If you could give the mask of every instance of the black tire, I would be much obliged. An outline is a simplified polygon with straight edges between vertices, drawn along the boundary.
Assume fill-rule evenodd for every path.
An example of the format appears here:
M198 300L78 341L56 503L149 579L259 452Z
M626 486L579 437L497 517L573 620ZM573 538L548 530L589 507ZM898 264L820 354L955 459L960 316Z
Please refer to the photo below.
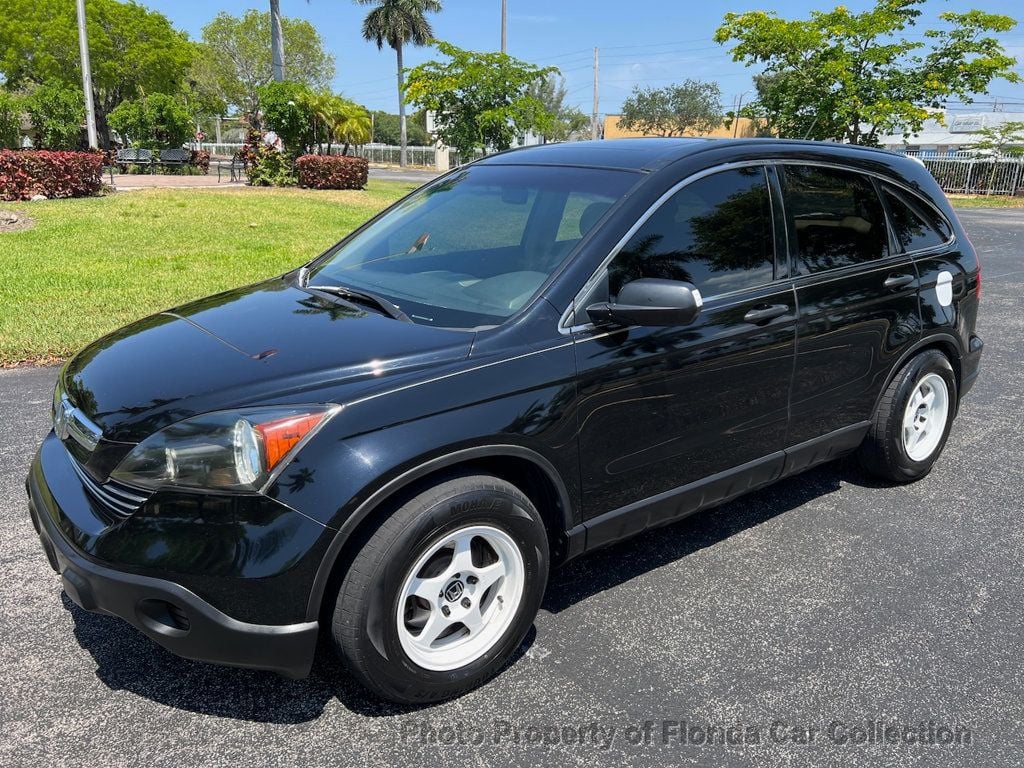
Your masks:
M404 704L424 704L454 698L476 688L498 673L518 648L535 620L546 586L549 563L548 541L543 523L531 501L516 487L491 475L472 475L449 478L415 495L386 518L357 552L342 580L332 620L332 637L337 654L355 677L372 692L385 699ZM507 533L518 548L524 565L523 594L513 620L485 654L465 666L447 671L433 671L416 664L402 648L397 617L403 584L414 564L440 537L471 525L487 525Z
M899 483L913 482L928 474L944 448L957 409L958 393L954 371L947 357L937 350L928 350L911 359L896 375L883 393L867 436L859 448L858 457L863 468L874 475ZM903 417L909 401L920 381L926 376L934 373L941 377L945 383L948 391L946 421L939 441L929 454L921 460L915 460L907 453L903 438Z

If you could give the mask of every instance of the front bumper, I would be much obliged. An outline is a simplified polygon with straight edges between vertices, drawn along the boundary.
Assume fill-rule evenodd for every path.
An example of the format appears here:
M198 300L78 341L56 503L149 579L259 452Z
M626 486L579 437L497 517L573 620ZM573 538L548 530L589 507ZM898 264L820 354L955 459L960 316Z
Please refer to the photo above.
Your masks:
M169 580L122 571L87 557L70 542L53 521L67 519L46 484L38 456L26 482L30 516L51 566L60 574L65 592L74 602L85 610L119 617L171 652L186 658L233 666L271 670L292 678L306 677L311 667L318 637L318 622L314 620L282 625L254 624L232 618L184 586Z

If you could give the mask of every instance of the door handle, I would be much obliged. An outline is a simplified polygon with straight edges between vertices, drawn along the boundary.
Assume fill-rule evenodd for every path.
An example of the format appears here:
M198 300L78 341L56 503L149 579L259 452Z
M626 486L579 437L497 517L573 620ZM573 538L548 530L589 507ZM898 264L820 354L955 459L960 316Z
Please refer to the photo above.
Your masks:
M916 278L912 275L906 274L897 274L895 275L890 275L884 282L884 287L888 289L896 289L905 287L914 282Z
M763 305L750 310L744 315L744 321L748 323L757 324L766 322L787 313L791 310L788 305L780 304Z

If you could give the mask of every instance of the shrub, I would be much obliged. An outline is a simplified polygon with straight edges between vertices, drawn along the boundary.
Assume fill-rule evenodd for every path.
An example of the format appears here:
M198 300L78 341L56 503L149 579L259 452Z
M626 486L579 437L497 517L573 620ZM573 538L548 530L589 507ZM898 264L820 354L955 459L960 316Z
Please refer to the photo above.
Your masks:
M49 198L79 197L97 194L102 186L103 153L97 152L73 152L34 150L14 151L0 149L0 200L26 200L39 193Z
M256 153L255 160L247 167L247 176L250 184L254 186L293 186L296 182L294 167L290 157L286 154L271 147L262 146Z
M368 161L363 158L344 156L304 155L296 161L299 186L315 189L361 189L365 187L368 179Z
M25 105L31 122L38 136L38 147L57 150L67 150L74 149L79 145L82 132L82 125L85 119L84 98L81 89L53 81L37 87L25 98Z
M192 150L190 160L191 165L200 171L202 175L208 174L211 157L211 153L206 150Z

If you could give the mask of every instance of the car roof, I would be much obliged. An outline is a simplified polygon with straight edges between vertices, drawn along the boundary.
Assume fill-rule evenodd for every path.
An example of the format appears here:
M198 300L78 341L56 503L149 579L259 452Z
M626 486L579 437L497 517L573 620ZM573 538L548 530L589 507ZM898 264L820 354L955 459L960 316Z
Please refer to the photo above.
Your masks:
M838 157L850 157L850 151L870 154L874 160L891 163L902 156L885 150L831 142L775 139L771 138L737 139L715 138L623 138L617 139L559 143L522 147L488 156L480 160L478 164L509 165L542 165L605 168L648 172L657 170L675 161L707 150L733 147L738 150L754 148L786 155L799 155L805 152L833 153Z

